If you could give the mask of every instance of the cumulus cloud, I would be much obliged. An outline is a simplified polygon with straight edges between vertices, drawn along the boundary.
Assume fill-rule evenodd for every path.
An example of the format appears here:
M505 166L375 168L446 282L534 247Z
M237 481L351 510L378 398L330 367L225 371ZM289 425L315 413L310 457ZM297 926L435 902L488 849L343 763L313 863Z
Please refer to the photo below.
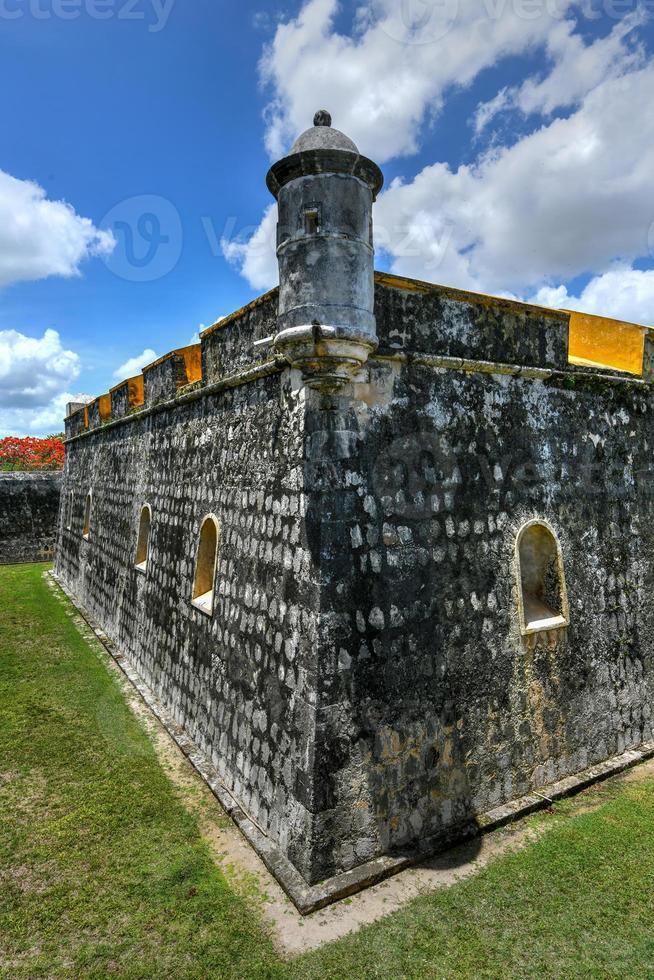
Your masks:
M581 274L605 271L617 259L629 262L647 254L654 212L643 209L643 201L651 201L650 176L654 163L654 116L649 108L654 97L654 63L619 77L611 78L588 93L577 111L538 129L509 147L499 148L481 156L475 165L452 170L441 163L424 168L412 181L396 180L380 198L375 217L382 244L390 255L393 271L483 290L518 290L568 280Z
M335 20L344 8L337 0L308 0L296 17L278 26L272 41L265 49L260 66L263 82L274 92L266 112L266 146L272 157L280 157L294 137L311 123L315 110L323 106L331 111L335 125L357 141L362 152L380 162L417 151L422 128L441 110L448 88L470 85L481 71L496 64L501 58L544 45L555 27L576 4L571 0L545 4L537 16L525 14L528 1L507 3L496 0L446 0L415 3L392 0L366 0L358 5L349 36L335 29Z
M80 359L74 351L63 349L58 331L47 329L41 337L30 337L13 330L0 330L0 406L10 406L20 408L39 408L48 404L54 396L66 389L80 373Z
M542 287L534 295L529 298L529 302L561 309L579 310L585 312L638 323L649 326L654 326L654 270L636 270L630 267L616 267L601 275L592 278L578 296L570 295L565 286L551 287Z
M7 435L25 436L24 435L40 436L63 431L67 405L74 402L82 403L92 400L92 396L80 393L67 392L56 395L47 405L35 410L15 408L0 409L0 438Z
M67 202L49 200L42 187L31 181L18 179L0 170L0 287L19 281L42 279L54 275L69 277L78 274L81 261L93 256L110 254L115 244L112 232L97 229L90 219L79 216Z
M80 359L75 352L63 348L58 332L47 328L41 337L30 337L13 330L0 330L0 433L5 434L33 434L62 428L66 402L85 398L71 393L70 386L80 373Z
M142 368L156 360L158 356L154 350L148 348L143 350L140 354L128 359L113 372L113 378L120 382L141 373Z
M510 4L492 0L413 4L376 0L362 2L349 36L336 29L336 15L344 13L335 0L308 0L297 16L279 26L261 61L262 76L274 93L266 115L266 143L273 157L285 152L291 139L309 124L314 109L323 104L332 111L335 124L357 140L362 151L379 161L413 152L453 87L469 84L483 69L494 66L508 55L539 50L546 54L546 70L525 78L521 85L501 88L470 120L480 134L500 112L520 111L526 124L503 145L494 140L468 165L456 168L435 161L410 178L396 178L379 197L374 214L375 242L393 272L481 291L530 296L537 294L574 306L576 301L613 315L652 322L648 289L651 276L634 271L634 261L654 254L654 210L642 206L651 199L651 174L654 168L654 62L646 57L639 31L646 16L640 9L613 21L605 36L587 41L580 22L583 8L574 3L542 4L540 16L525 15L518 0ZM276 209L271 206L250 241L222 242L224 254L256 289L264 289L276 284L275 229ZM564 284L584 274L593 278L581 296L569 295ZM423 19L408 24L411 9L423 10Z
M576 105L596 86L612 77L618 77L644 64L645 55L636 30L645 23L647 16L644 10L638 8L616 24L609 34L587 45L579 34L575 32L575 23L570 20L553 23L545 44L546 53L552 65L551 70L542 77L529 77L520 86L503 88L494 98L479 105L475 117L475 128L478 133L499 113L511 109L518 109L525 115L536 113L548 115L558 109Z
M236 266L254 289L268 290L278 282L278 271L275 247L276 239L277 205L272 203L266 210L259 226L253 235L246 242L222 238L221 247L224 256L231 265Z

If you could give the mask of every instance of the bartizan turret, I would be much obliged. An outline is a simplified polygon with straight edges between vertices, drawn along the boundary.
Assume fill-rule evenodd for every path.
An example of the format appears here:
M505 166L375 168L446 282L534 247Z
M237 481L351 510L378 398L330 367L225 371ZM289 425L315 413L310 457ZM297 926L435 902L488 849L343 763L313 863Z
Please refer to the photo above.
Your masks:
M314 126L298 137L289 154L272 166L267 176L267 186L278 202L277 251L280 281L278 319L274 347L301 371L307 385L326 390L340 387L357 373L377 345L374 305L372 205L384 181L378 165L361 155L352 140L332 127L329 113L321 109L314 117Z

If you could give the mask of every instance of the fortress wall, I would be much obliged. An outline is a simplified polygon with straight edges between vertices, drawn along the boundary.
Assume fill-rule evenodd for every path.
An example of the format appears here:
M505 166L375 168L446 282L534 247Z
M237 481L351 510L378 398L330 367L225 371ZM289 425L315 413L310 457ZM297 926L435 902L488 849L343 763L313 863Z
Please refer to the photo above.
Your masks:
M0 477L0 563L47 561L53 559L61 481L61 472L1 472Z
M312 779L316 676L316 639L319 598L318 579L304 535L303 409L301 401L282 385L279 373L244 386L132 417L124 423L102 427L67 443L65 478L66 500L57 550L56 575L81 601L200 747L209 755L237 800L301 868L306 867L311 818L304 801ZM200 524L208 513L216 515L221 527L215 610L210 617L190 603ZM147 502L152 512L150 551L145 574L134 567L140 510ZM82 537L85 499L92 492L89 540Z
M494 807L654 738L654 555L653 406L648 385L571 372L542 381L495 374L436 369L379 359L371 364L368 382L354 386L353 398L312 395L307 420L308 537L322 569L323 587L316 781L323 815L313 823L318 842L323 828L333 845L320 852L322 876L350 867L377 854L405 849ZM519 529L533 517L550 521L561 543L570 608L570 627L523 639L518 624L515 543Z
M652 738L654 627L649 599L654 585L651 478L652 409L649 385L568 364L568 314L377 274L375 280L379 350L353 384L332 395L306 388L265 342L275 332L276 289L204 331L200 345L172 352L67 418L66 496L58 550L56 572L215 763L229 788L311 884L385 853L409 850L489 809ZM524 639L518 625L515 544L519 529L533 517L549 521L562 546L570 609L569 627ZM190 603L201 520L211 512L221 524L217 603L210 618ZM140 510L146 502L152 509L151 553L146 575L134 567ZM85 498L92 489L90 540L82 539ZM644 336L645 376L651 377L651 337Z

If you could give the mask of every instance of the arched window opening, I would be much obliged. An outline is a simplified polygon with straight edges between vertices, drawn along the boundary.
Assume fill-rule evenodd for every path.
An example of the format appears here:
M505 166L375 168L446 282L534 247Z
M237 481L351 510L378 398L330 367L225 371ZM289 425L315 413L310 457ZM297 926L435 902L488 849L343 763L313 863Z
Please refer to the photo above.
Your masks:
M92 498L92 494L90 491L87 495L85 505L82 535L84 539L88 540L90 535L90 522Z
M146 572L148 560L151 523L151 509L147 504L142 507L140 515L135 564L136 569L142 572Z
M544 521L534 520L525 525L518 534L516 545L521 633L525 635L565 627L569 621L569 613L561 548L554 532Z
M192 598L192 602L195 607L206 614L211 615L213 611L217 554L220 532L220 527L218 521L212 514L205 518L201 528L197 553Z

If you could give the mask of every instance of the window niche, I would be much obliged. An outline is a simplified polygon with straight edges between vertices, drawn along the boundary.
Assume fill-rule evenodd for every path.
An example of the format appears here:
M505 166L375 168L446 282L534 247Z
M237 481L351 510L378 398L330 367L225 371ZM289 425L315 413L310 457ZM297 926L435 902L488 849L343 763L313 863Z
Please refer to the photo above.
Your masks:
M524 636L567 627L569 622L569 612L561 547L554 531L545 521L534 520L527 523L519 532L516 541L516 556L519 612L521 632Z
M307 235L314 235L319 233L321 229L321 209L319 204L312 204L304 208L304 233Z
M149 553L150 536L151 526L151 509L149 505L145 504L141 509L135 560L135 568L139 571L145 573L147 568Z
M218 546L220 538L220 526L218 520L212 515L208 515L204 520L201 527L196 559L192 597L192 603L195 608L208 615L213 613L215 587L215 580Z
M71 490L68 495L67 505L66 520L66 530L71 530L73 522L74 498L74 494Z
M89 492L86 497L83 522L82 536L85 540L89 540L90 534L90 523L92 500L92 492Z

